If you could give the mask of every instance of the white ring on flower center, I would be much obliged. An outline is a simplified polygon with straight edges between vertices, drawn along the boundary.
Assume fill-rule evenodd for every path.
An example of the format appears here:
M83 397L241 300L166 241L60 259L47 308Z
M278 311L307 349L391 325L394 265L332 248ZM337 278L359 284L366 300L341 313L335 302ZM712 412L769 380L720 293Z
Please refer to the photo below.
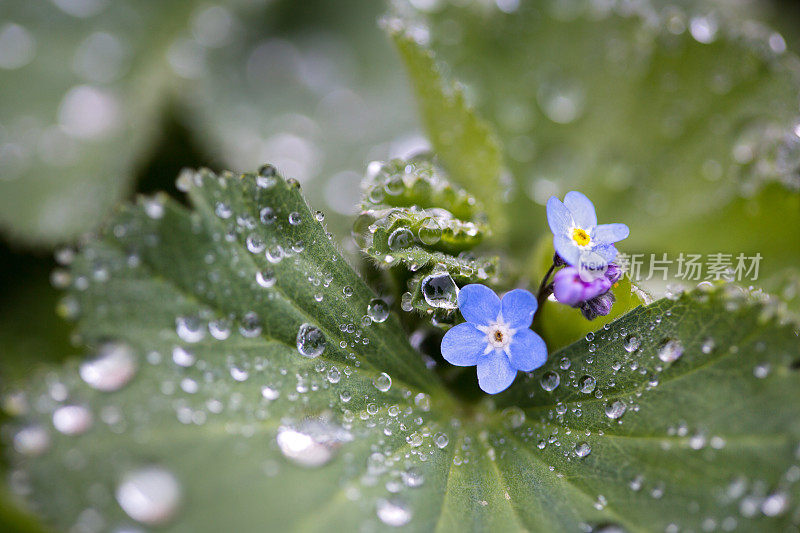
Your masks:
M476 326L478 330L486 334L486 339L487 345L484 351L484 355L496 350L502 350L507 353L514 334L516 330L511 328L503 321L502 316L499 316L496 321L491 323L487 326Z

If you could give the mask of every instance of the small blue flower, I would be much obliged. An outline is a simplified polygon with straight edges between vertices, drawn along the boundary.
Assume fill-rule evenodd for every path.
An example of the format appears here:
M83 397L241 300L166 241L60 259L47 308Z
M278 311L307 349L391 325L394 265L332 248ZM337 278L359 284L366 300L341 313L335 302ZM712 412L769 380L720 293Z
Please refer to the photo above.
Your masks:
M566 193L563 204L557 197L551 197L547 203L547 219L554 236L553 242L556 253L568 264L578 268L585 280L589 280L583 275L587 271L595 271L604 269L608 263L614 260L617 254L614 243L627 238L629 234L628 226L620 223L598 225L594 206L586 196L576 190Z
M515 379L517 371L531 371L543 365L547 357L546 345L540 336L529 329L538 305L536 298L528 290L516 289L505 294L501 300L489 287L477 284L463 286L458 295L459 309L466 322L450 329L442 340L441 351L445 360L456 366L476 366L480 389L490 394L496 394L508 388Z

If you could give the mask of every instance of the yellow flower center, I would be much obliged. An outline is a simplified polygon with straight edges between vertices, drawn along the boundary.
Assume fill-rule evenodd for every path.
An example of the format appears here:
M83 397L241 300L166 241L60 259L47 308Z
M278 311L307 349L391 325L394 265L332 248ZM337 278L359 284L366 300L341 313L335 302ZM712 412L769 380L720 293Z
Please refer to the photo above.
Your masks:
M580 246L584 246L590 243L591 239L586 231L580 228L574 228L572 233L572 237L575 242Z

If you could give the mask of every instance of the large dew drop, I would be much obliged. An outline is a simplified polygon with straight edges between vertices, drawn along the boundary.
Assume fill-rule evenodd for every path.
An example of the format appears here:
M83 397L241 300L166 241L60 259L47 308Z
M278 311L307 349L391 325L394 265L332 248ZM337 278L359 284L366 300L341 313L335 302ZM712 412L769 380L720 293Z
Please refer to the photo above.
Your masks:
M60 432L66 435L78 435L84 433L92 426L93 420L92 414L86 407L77 405L66 405L58 408L53 412L52 420L55 428Z
M395 527L403 526L409 523L412 517L412 513L405 503L395 499L391 500L386 500L382 499L377 502L377 516L384 524Z
M621 400L617 400L605 406L605 413L608 418L613 419L618 419L623 416L627 409L627 406Z
M306 467L316 467L324 465L330 461L343 443L352 440L350 433L343 429L325 422L317 421L308 421L295 428L286 426L279 428L276 440L281 452L286 458L299 465Z
M541 376L540 383L541 387L546 391L553 391L558 387L560 382L560 378L559 374L553 371L549 371Z
M97 390L108 392L119 390L129 382L135 374L137 369L137 361L134 351L128 344L111 342L102 345L99 349L95 358L82 363L79 369L79 375L89 386Z
M326 340L322 331L317 327L307 323L300 325L296 339L296 345L300 354L309 358L315 358L319 356L324 352L326 345Z
M412 232L407 228L402 227L393 231L388 238L388 245L391 250L398 251L410 247L414 242L414 237Z
M676 339L668 339L662 343L658 350L658 356L661 361L666 362L673 362L680 358L683 354L684 348L681 342Z
M20 454L28 456L38 456L44 453L50 447L50 436L46 429L38 425L32 425L21 429L14 435L13 442L14 449Z
M376 323L381 323L387 320L389 313L389 306L385 301L379 298L375 298L370 301L367 309L367 313L371 320Z
M451 276L447 273L431 274L424 278L421 284L422 293L425 300L431 307L446 309L457 309L457 288L455 283Z
M373 379L373 385L379 390L383 392L387 392L391 387L392 381L390 376L384 372L380 374L380 375Z
M119 484L115 493L117 501L124 511L133 519L144 524L154 526L163 525L169 522L175 515L180 505L181 497L181 486L173 474L162 468L154 466L150 466L132 472L126 475Z

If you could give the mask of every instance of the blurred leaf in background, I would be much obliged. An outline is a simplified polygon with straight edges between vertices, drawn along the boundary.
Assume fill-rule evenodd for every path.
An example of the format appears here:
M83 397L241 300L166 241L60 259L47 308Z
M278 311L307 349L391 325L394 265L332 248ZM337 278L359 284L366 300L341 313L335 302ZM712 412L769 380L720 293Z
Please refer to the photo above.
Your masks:
M442 68L461 84L470 102L499 135L516 188L509 196L508 210L514 221L508 241L517 253L526 253L534 246L530 238L544 229L543 203L551 196L578 189L592 197L601 215L612 212L631 227L631 237L625 244L627 251L680 253L738 252L765 255L762 273L766 277L800 261L800 243L786 241L787 228L800 227L800 65L780 34L742 15L743 9L725 9L714 3L653 3L531 2L466 3L394 1L395 24L417 43L419 56L432 49ZM429 72L408 54L404 54L411 78L424 85Z
M326 178L319 192L336 212L349 214L365 161L404 153L422 143L413 133L414 125L401 68L375 22L383 6L366 0L296 2L236 1L215 5L204 2L92 1L61 0L52 2L5 2L0 9L0 85L4 86L0 109L0 222L3 232L20 242L45 245L68 240L95 226L114 203L135 187L132 181L139 166L157 146L161 118L174 107L176 116L213 158L235 168L248 168L269 160L302 182Z

